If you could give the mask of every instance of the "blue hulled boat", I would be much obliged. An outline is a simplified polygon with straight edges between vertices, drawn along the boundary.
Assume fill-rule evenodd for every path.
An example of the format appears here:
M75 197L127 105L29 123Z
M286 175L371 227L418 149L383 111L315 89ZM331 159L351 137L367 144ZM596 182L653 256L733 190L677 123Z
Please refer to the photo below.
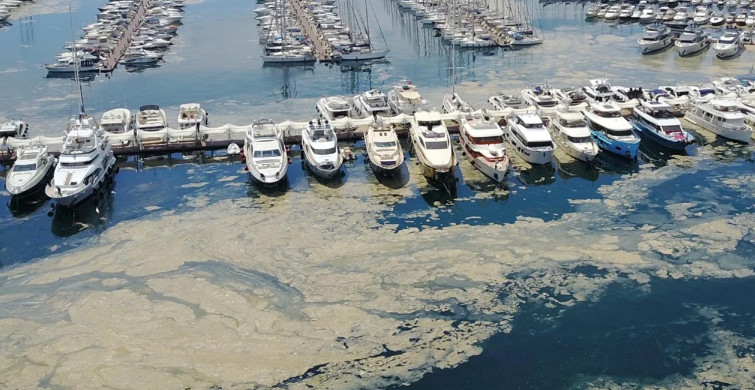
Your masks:
M688 132L684 130L679 119L674 112L672 107L666 103L655 101L645 101L634 108L631 119L631 123L637 131L660 145L673 150L683 150L690 144L694 143L694 137Z
M640 138L633 132L633 127L621 114L620 108L614 102L591 102L583 111L584 115L593 138L600 148L606 151L625 157L633 159L636 157L640 142Z

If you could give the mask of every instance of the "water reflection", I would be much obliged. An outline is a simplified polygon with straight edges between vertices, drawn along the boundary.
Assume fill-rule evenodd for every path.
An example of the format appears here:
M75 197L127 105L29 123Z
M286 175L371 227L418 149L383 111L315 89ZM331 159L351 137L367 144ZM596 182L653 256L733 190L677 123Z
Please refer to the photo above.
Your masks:
M84 230L92 229L97 232L103 231L106 226L107 221L111 219L113 212L113 194L115 187L115 182L114 180L107 183L104 187L82 202L72 207L66 207L58 206L50 210L53 214L51 232L58 237L68 237L76 234Z
M251 174L247 172L247 196L255 199L264 196L275 198L285 195L290 188L289 180L289 176L287 175L281 180L273 185L265 185L253 179Z
M13 218L23 218L32 214L46 204L46 203L49 198L41 191L36 194L22 198L15 197L11 196L7 204Z
M639 172L639 164L637 159L631 159L616 155L612 153L601 151L598 155L595 161L596 166L600 168L604 172L612 173L621 175Z
M535 165L528 168L517 170L515 176L518 181L529 186L545 185L555 183L555 169L552 164L546 164L544 165Z
M557 173L562 179L567 180L574 178L580 178L588 181L595 182L599 177L599 170L594 164L590 164L576 160L569 162L557 162Z

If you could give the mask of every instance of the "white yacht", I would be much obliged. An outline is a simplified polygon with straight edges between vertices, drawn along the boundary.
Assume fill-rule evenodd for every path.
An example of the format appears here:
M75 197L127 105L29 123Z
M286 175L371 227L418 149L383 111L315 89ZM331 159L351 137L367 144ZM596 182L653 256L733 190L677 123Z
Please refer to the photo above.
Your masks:
M337 137L331 125L328 121L323 121L319 119L316 121L310 121L305 129L302 130L302 144L303 158L308 168L316 175L325 179L331 179L341 172L341 168L343 160L337 144Z
M365 146L369 163L375 173L384 175L391 174L399 171L399 167L404 163L404 155L397 134L391 125L385 124L380 119L370 126L364 136Z
M501 92L488 98L488 103L491 109L502 111L506 110L517 111L525 111L533 109L532 105L526 100L522 98L521 94L508 94Z
M745 116L741 111L738 102L730 100L718 99L713 99L709 101L692 101L692 107L685 113L685 119L705 129L725 138L747 143L751 137L752 131L745 123Z
M67 57L64 57L57 60L55 64L44 65L48 72L48 73L55 74L63 73L68 74L74 74L78 66L78 72L82 73L91 72L95 72L99 70L96 64L90 60L84 60Z
M612 88L607 79L591 79L588 86L582 87L582 91L586 94L588 101L595 102L604 102L612 100L614 92Z
M694 142L694 137L683 129L680 121L675 114L672 107L667 103L656 101L646 101L634 108L631 119L631 123L640 134L647 135L648 138L665 147L678 151L683 150L688 145Z
M387 97L388 103L393 113L397 115L400 114L405 114L412 115L416 112L429 109L429 103L422 97L417 88L411 81L404 80L400 85L395 86L388 92Z
M736 56L745 47L741 37L741 33L737 29L733 28L734 29L726 29L723 34L718 40L713 47L717 57L721 59L730 58Z
M114 146L127 146L133 144L134 140L134 122L131 112L125 108L117 108L105 112L101 117L100 125L107 135L110 143Z
M672 32L668 27L662 24L654 24L646 26L642 36L638 40L638 44L640 47L642 54L647 54L659 51L671 45L672 43Z
M280 130L271 119L257 120L247 129L243 149L247 169L255 182L265 185L273 186L281 182L285 179L288 167L288 157L281 130Z
M410 136L423 175L430 180L447 181L452 181L454 176L454 172L457 162L455 155L452 148L450 136L446 127L443 123L439 112L435 111L420 111L414 114L410 129Z
M483 112L478 111L461 117L460 134L460 143L471 164L489 178L499 183L504 181L509 171L511 162L505 148L503 135L503 131L496 121L487 119Z
M640 138L632 132L633 127L621 114L621 110L614 102L608 102L593 102L582 111L587 123L593 138L600 148L615 154L633 159L636 157L640 142Z
M348 118L353 109L352 101L342 96L334 96L330 97L324 97L319 99L316 105L316 109L320 117L321 118L327 121L332 121L344 118Z
M353 105L355 113L359 116L364 118L371 117L375 118L378 116L391 116L391 110L386 95L382 92L376 89L372 89L358 95L353 98Z
M167 118L165 112L157 105L145 105L140 107L139 111L136 117L136 126L137 132L148 131L156 131L164 129L167 125Z
M554 95L552 89L549 85L546 84L542 85L538 85L531 88L526 88L521 91L521 95L524 100L528 101L531 105L535 107L538 113L542 117L550 117L557 111L559 102Z
M569 111L581 111L587 104L587 96L582 89L576 88L567 88L563 89L553 89L553 95L559 103L559 109Z
M193 127L198 127L198 125L207 125L208 122L207 117L207 112L203 109L199 103L186 103L180 105L177 121L180 130Z
M710 35L701 27L692 26L686 28L681 34L679 38L675 43L677 49L680 56L687 56L702 51L710 46Z
M57 202L58 206L72 206L84 200L99 190L112 175L116 160L114 156L107 136L94 119L82 113L76 118L71 119L70 128L59 156L53 179L45 189L46 195Z
M555 146L549 133L539 116L534 114L514 114L509 118L509 122L504 136L521 157L526 161L532 164L550 164L555 148Z
M444 95L442 104L443 112L446 113L460 112L464 114L474 111L473 107L461 98L459 94L455 92L451 92Z
M588 163L594 160L597 156L599 152L599 148L592 138L591 133L585 121L582 113L573 111L558 111L554 119L551 123L549 127L552 137L559 146L563 150L569 155L577 159Z
M38 193L49 182L52 171L56 163L56 158L47 153L47 147L40 145L30 145L32 146L23 147L16 150L17 158L12 168L7 172L5 187L12 197L19 199Z
M5 137L23 137L27 134L28 130L28 125L26 122L19 120L12 120L7 122L0 125L0 138Z

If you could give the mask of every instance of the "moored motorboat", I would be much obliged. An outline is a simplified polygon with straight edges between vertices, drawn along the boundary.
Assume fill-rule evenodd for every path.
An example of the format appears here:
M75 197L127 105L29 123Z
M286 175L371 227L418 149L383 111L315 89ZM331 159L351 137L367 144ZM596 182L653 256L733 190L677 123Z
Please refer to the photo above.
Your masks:
M399 171L400 166L404 163L404 155L397 134L391 125L383 123L380 119L368 127L367 131L364 136L365 148L370 166L375 174L386 175L393 174Z
M450 136L446 127L443 123L439 111L420 111L414 114L410 129L410 137L423 174L427 179L450 183L453 182L454 172L457 162L455 155L452 148Z
M715 44L713 48L716 54L716 57L720 59L725 59L733 57L740 53L740 51L744 48L744 44L742 41L742 35L735 27L730 29L726 29L722 35Z
M486 118L485 113L478 111L461 117L459 141L471 164L489 178L499 183L504 181L508 174L511 163L504 144L503 131L497 122Z
M179 111L177 119L177 122L180 129L184 129L208 124L207 113L201 106L199 103L184 103L179 106Z
M5 187L10 194L12 198L21 199L36 194L46 186L50 179L57 160L53 156L48 154L47 147L40 145L31 145L19 148L15 152L17 157L12 168L7 172Z
M504 135L507 140L522 158L529 163L542 165L550 163L555 149L555 146L549 133L539 116L531 113L513 114L509 118Z
M551 122L549 127L553 140L569 155L577 159L588 163L593 161L597 156L599 152L599 148L592 138L590 131L585 121L582 113L574 111L558 111Z
M243 151L247 169L254 181L263 185L273 186L285 180L287 174L288 164L288 157L286 148L283 139L283 134L273 121L269 119L255 121L246 131Z
M0 124L0 138L5 137L16 137L18 138L26 136L28 132L28 124L21 120L13 120Z
M375 118L379 116L387 116L391 115L391 110L386 95L382 92L376 89L372 89L355 96L353 97L353 108L356 114L364 118L371 117Z
M116 160L114 156L107 136L94 119L82 113L76 118L72 118L68 133L58 159L52 181L45 188L45 193L60 206L74 206L100 190L107 180L112 176Z
M745 124L745 115L741 112L740 103L732 100L724 99L714 99L707 101L692 101L692 107L685 113L685 119L717 135L733 140L748 143L751 137L752 129Z
M101 117L100 125L107 135L112 146L126 146L131 145L134 141L134 122L131 112L125 108L117 108L105 112Z
M343 96L332 96L330 97L324 97L319 99L316 105L316 109L321 119L328 121L332 121L344 118L348 118L353 109L352 101Z
M694 137L684 130L672 107L664 102L654 101L646 101L634 108L630 122L641 135L645 135L653 141L664 147L678 151L683 150L690 144L694 143Z
M640 142L640 138L632 132L633 127L621 114L621 110L615 103L610 102L592 102L582 111L592 135L593 138L600 148L609 152L632 159L636 157Z
M653 24L645 27L642 35L638 40L638 44L640 47L642 54L648 54L660 51L672 44L672 32L668 27L662 24Z
M412 115L420 110L429 110L429 103L422 97L417 88L411 81L403 80L401 84L393 87L387 94L387 100L394 114L405 114Z
M319 119L315 121L309 121L306 127L302 130L301 143L303 154L303 159L311 172L324 179L331 179L342 172L341 170L343 159L337 144L337 137L330 123Z
M679 38L675 43L675 45L680 56L687 56L702 51L710 46L710 38L708 33L702 28L693 25L686 28L681 34Z

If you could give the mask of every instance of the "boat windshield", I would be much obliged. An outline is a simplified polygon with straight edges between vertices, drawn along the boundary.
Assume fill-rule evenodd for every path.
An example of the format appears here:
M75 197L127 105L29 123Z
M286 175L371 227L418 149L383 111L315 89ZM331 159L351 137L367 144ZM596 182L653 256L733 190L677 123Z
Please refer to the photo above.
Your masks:
M592 138L589 136L583 137L579 137L567 136L567 138L570 142L575 143L590 143L592 142Z
M336 147L331 147L333 148L322 149L312 148L312 149L315 154L322 155L328 155L335 154L337 151Z
M418 125L421 126L428 127L432 126L433 127L437 126L441 126L442 124L441 120L435 120L433 121L418 121Z
M697 42L697 39L698 35L693 33L686 33L682 34L679 40L679 42L684 43L693 43Z
M552 142L548 141L530 141L532 142L527 142L527 146L530 148L549 148L553 147L553 146Z
M266 158L278 157L282 156L280 150L276 149L271 149L273 150L256 150L255 149L253 158Z
M448 142L446 141L430 141L425 143L426 147L426 149L444 149L448 148Z
M348 111L334 111L332 112L332 116L334 119L338 118L347 117L348 115Z
M631 130L632 129L606 129L606 133L609 135L617 137L632 136L633 134Z
M594 110L593 112L597 115L601 117L608 118L616 118L621 117L621 113L618 111L608 111Z
M25 172L34 171L38 168L37 167L35 163L30 163L32 164L17 164L13 167L13 171L16 172Z
M388 141L386 142L376 142L374 143L375 147L380 148L392 148L396 146L396 143L393 141Z
M523 126L526 128L531 129L535 129L542 128L544 124L536 122L532 122L530 123L523 123Z
M499 144L504 142L502 136L489 136L485 137L470 137L471 142L475 144L482 144L480 145L489 144Z
M551 107L555 107L558 105L558 101L554 100L546 100L542 101L539 101L537 102L538 106L543 107L547 107L545 108Z
M572 128L579 128L587 126L585 121L580 119L576 120L563 120L563 119L559 121L562 126Z
M65 162L60 162L59 165L63 167L69 167L73 168L78 167L85 167L91 165L92 161L90 160L81 160L83 161Z
M668 126L663 126L662 129L665 133L670 134L677 133L681 133L682 131L682 129L680 125L672 125Z

